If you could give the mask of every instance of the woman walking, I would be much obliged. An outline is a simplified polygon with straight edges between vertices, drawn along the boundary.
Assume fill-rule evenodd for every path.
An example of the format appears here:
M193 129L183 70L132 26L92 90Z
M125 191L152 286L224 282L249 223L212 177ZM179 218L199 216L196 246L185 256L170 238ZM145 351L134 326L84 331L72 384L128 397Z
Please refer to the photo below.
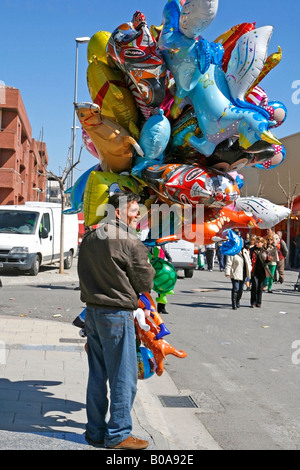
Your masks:
M250 278L251 274L251 262L249 252L246 248L242 248L242 250L237 254L233 256L227 256L225 269L225 273L226 277L231 279L232 285L231 297L232 303L232 309L235 310L240 307L240 302L243 292L243 288L246 278Z
M264 284L264 291L268 290L269 293L272 293L272 287L276 269L278 261L279 261L278 251L276 245L274 237L270 236L268 236L266 241L266 245L267 257L269 271L268 275L265 279Z
M260 308L262 303L262 299L263 287L266 276L267 262L267 252L264 248L264 239L261 237L257 237L255 243L254 247L250 248L250 257L252 265L251 282L251 308L257 307Z

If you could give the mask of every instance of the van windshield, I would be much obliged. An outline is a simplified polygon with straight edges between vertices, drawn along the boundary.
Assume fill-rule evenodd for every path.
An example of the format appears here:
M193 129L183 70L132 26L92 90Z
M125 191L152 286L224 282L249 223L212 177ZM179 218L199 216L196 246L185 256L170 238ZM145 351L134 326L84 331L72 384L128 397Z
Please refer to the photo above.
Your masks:
M0 233L7 233L30 234L34 234L36 228L38 217L38 212L27 211L9 210L0 210Z

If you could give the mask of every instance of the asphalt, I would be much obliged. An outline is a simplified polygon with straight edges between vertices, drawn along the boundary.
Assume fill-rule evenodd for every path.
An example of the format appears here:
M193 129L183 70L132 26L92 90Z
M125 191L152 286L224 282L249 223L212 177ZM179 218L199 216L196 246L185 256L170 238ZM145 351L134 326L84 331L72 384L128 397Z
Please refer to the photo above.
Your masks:
M18 316L0 315L0 450L96 450L109 451L103 448L95 448L86 443L84 436L86 419L85 398L88 373L87 355L84 349L85 338L79 338L78 329L71 324ZM133 423L133 435L150 441L149 451L206 450L221 450L201 422L197 407L164 407L159 398L162 393L166 396L181 397L180 392L165 369L160 378L156 374L147 380L139 380L137 395L132 413ZM39 272L38 277L21 276L1 277L3 285L35 284L49 281L49 272ZM72 268L64 274L64 282L78 282L76 269ZM51 282L61 282L61 276L55 268L51 273Z

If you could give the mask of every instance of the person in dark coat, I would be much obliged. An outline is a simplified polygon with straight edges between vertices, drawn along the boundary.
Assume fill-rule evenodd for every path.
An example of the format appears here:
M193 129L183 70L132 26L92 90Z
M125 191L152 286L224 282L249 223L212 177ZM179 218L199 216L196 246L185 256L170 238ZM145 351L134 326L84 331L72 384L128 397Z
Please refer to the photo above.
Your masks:
M261 237L257 237L254 246L250 250L250 256L252 265L251 280L251 308L257 307L260 308L262 304L262 298L264 282L266 277L266 273L268 261L267 252L264 246L265 240Z

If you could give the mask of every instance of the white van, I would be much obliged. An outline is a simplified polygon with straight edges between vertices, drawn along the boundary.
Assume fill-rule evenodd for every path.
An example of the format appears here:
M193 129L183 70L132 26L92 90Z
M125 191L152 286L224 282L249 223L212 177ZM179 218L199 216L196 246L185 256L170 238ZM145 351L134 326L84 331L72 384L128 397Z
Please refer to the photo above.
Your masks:
M164 246L171 257L171 262L176 270L184 270L185 277L189 278L193 277L195 267L196 267L194 251L194 244L183 240L177 240L179 241L168 243Z
M41 265L47 265L59 261L60 255L61 205L55 203L33 202L27 202L23 205L0 205L0 270L14 269L24 271L28 271L32 275L37 275ZM78 247L78 218L76 213L72 215L65 215L64 234L64 268L70 269L73 261L73 257L77 255Z

